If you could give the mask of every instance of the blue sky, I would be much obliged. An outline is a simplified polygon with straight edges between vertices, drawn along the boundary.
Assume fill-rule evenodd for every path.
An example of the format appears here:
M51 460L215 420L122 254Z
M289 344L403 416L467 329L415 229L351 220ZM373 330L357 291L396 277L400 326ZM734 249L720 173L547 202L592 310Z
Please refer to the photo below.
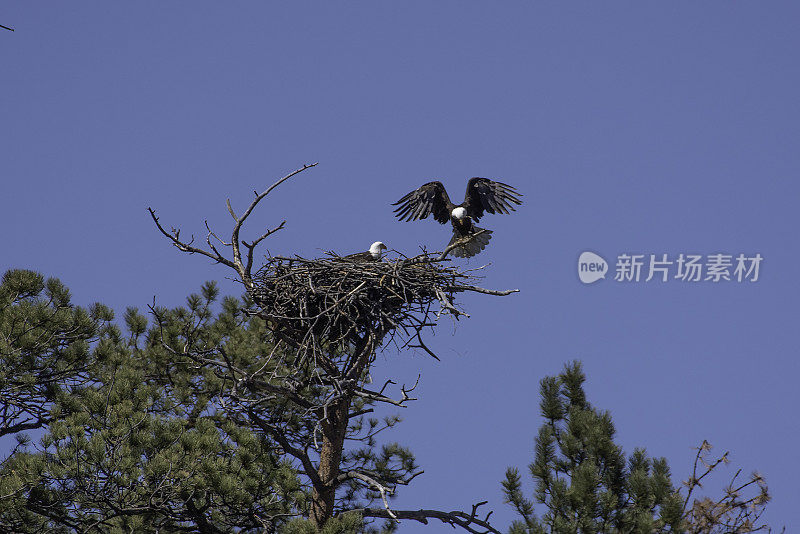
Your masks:
M128 305L178 305L205 280L217 279L229 294L240 290L221 266L176 252L154 229L145 208L154 207L164 224L203 237L205 219L220 233L231 228L225 198L241 211L257 191L304 163L320 163L275 191L250 221L250 237L286 219L287 228L264 243L273 254L319 255L322 249L355 253L378 239L407 254L444 246L450 231L431 221L399 223L388 204L428 180L439 178L458 199L469 176L492 176L524 192L524 206L510 216L487 216L480 224L495 231L490 247L467 265L484 265L485 287L522 289L508 298L468 295L461 300L473 317L456 325L444 320L430 345L443 359L389 349L379 358L374 375L410 381L422 374L419 396L392 437L413 448L425 473L399 495L396 507L469 508L471 503L488 498L498 527L513 517L501 500L500 481L507 465L525 467L531 460L538 417L538 382L574 358L584 361L590 402L613 413L621 445L668 458L676 481L689 475L694 448L706 438L746 472L756 469L765 474L774 497L767 518L774 526L798 529L797 378L798 225L800 113L799 6L790 2L633 3L629 2L296 2L292 3L144 2L10 3L0 7L0 22L17 30L0 32L0 155L3 161L0 268L26 267L63 279L80 305L100 300L121 311ZM577 257L589 249L613 263L619 254L762 254L760 278L756 283L617 283L610 277L588 286L577 280ZM404 523L400 532L433 531L441 527Z

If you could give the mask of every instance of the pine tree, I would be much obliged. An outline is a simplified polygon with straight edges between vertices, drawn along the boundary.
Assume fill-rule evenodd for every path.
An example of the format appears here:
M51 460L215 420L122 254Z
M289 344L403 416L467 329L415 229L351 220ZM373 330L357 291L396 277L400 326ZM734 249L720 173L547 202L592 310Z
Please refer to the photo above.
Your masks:
M47 414L47 431L37 444L18 448L0 466L0 530L11 532L121 532L142 531L189 532L273 532L304 505L308 497L291 464L276 451L275 444L229 416L218 392L224 388L221 379L187 358L174 358L176 351L207 351L237 345L243 350L231 350L237 365L254 365L254 355L265 351L263 330L250 327L238 299L226 298L216 316L212 310L218 293L214 284L205 284L200 294L188 297L187 306L170 310L153 308L158 319L151 323L131 307L125 314L126 335L118 327L106 325L90 350L85 350L81 384L52 403Z
M296 403L265 394L244 404L229 373L232 368L243 376L274 377L252 391L269 392L279 384L293 353L270 359L263 356L276 353L276 342L263 321L248 314L253 302L227 297L220 302L216 286L210 282L178 308L151 307L149 319L131 307L124 314L124 327L114 326L111 310L96 304L88 311L72 305L63 284L29 271L9 271L0 285L0 337L3 341L3 432L18 436L19 446L0 463L0 532L256 532L288 534L339 534L395 531L398 523L370 524L362 509L384 518L437 520L477 532L498 532L474 513L369 508L368 502L385 497L368 485L343 477L335 495L335 512L320 526L311 515L315 488L295 456L286 452L293 441L313 439L318 419L298 407L300 402L319 402L325 388L296 388ZM700 446L685 498L673 488L667 463L637 450L628 458L613 441L614 429L610 415L589 405L582 387L585 377L578 363L572 363L558 376L541 380L543 425L536 440L536 458L529 468L536 484L533 500L524 497L519 471L509 468L504 486L507 499L523 518L512 525L510 533L647 532L743 533L769 529L758 521L770 497L762 477L756 474L742 482L737 471L722 498L700 497L689 503L693 492L728 456L712 461L707 442ZM340 470L365 471L388 485L418 471L412 453L398 444L376 445L374 431L397 424L398 417L373 418L374 400L355 399L346 432L358 446L341 448ZM45 432L36 441L25 438L23 430ZM280 435L263 427L281 423ZM320 458L308 456L315 469Z
M111 315L111 310L98 304L88 310L71 305L69 291L57 278L46 279L42 275L28 270L16 269L5 272L0 283L0 397L3 402L0 412L0 437L45 427L52 419L50 410L55 403L86 383L93 356L89 348L98 338Z
M638 449L629 457L613 442L615 430L609 413L597 410L587 401L583 387L585 376L578 362L572 362L559 376L544 378L540 384L541 399L540 408L544 422L535 441L535 461L528 467L536 485L533 499L524 498L520 474L516 468L508 468L503 486L506 499L521 517L509 529L510 534L537 533L629 533L682 532L683 499L672 485L666 459L650 459L643 449ZM544 507L540 515L535 514L536 504Z
M318 533L394 532L395 520L378 527L364 522L363 510L387 520L388 508L369 509L370 503L392 497L354 478L341 476L336 487L334 512L321 526L313 519L314 484L297 458L294 443L314 444L319 418L304 407L325 400L331 391L314 385L294 389L293 398L267 395L281 382L294 353L281 354L265 322L247 313L253 302L227 297L220 302L216 284L206 283L198 294L188 296L186 306L170 309L152 306L149 319L131 307L124 314L124 328L112 324L113 314L102 306L102 319L90 320L82 332L80 382L55 397L42 417L43 436L36 440L20 439L20 446L0 463L0 532L256 532L290 534ZM419 472L411 451L397 443L376 444L375 434L400 422L398 416L373 417L374 399L353 397L347 417L346 444L340 449L339 472L373 477L390 488ZM455 525L480 524L480 519L464 512L392 511L400 519L434 518ZM15 310L10 325L31 324L50 298L23 312ZM59 306L79 318L86 312L61 299ZM10 290L19 274L11 274L0 291ZM7 380L18 384L13 368L7 366ZM308 459L316 469L320 456L308 451ZM35 299L39 284L32 284L27 297ZM35 383L25 368L18 367L23 379ZM24 273L25 280L43 280L34 273ZM66 290L53 278L51 286ZM19 354L12 343L10 355ZM252 378L235 381L232 376Z

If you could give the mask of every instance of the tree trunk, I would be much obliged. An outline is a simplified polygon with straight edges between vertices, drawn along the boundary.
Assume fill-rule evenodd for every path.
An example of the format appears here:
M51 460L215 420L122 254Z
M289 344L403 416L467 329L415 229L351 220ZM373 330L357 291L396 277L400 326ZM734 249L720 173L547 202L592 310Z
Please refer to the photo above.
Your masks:
M348 397L329 407L327 411L327 419L322 420L322 431L323 435L318 472L321 484L315 485L312 497L311 514L311 519L317 529L321 529L333 514L337 486L336 482L342 457L345 437L349 420L350 398Z
M335 503L337 484L336 480L340 473L340 466L343 453L344 441L347 433L352 395L348 394L336 403L327 407L327 418L321 411L318 415L321 422L323 437L320 452L318 471L320 483L314 485L310 518L317 529L321 529L333 515ZM359 380L369 362L376 345L376 336L369 334L356 343L356 348L354 352L350 367L345 374L348 378ZM377 339L382 339L381 334Z

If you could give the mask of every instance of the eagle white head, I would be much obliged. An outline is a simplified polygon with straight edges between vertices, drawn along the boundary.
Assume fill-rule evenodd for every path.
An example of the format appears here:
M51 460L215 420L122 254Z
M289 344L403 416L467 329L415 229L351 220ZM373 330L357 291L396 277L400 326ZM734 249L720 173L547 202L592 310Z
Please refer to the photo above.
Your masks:
M370 246L369 251L373 258L379 259L383 256L383 251L387 249L387 246L383 242L377 241Z
M459 220L460 220L464 219L467 215L467 211L464 207L458 206L452 210L451 215L455 218Z

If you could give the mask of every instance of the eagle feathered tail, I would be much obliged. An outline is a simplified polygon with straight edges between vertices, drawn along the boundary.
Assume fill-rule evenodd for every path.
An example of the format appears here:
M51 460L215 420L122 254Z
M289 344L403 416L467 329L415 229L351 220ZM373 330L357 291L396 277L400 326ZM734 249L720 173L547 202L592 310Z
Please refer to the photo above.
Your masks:
M475 233L469 236L462 236L454 229L453 236L447 246L449 246L458 241L463 241L463 243L456 247L450 252L457 257L471 257L481 252L488 244L491 238L492 231L483 229L476 226L474 228Z

